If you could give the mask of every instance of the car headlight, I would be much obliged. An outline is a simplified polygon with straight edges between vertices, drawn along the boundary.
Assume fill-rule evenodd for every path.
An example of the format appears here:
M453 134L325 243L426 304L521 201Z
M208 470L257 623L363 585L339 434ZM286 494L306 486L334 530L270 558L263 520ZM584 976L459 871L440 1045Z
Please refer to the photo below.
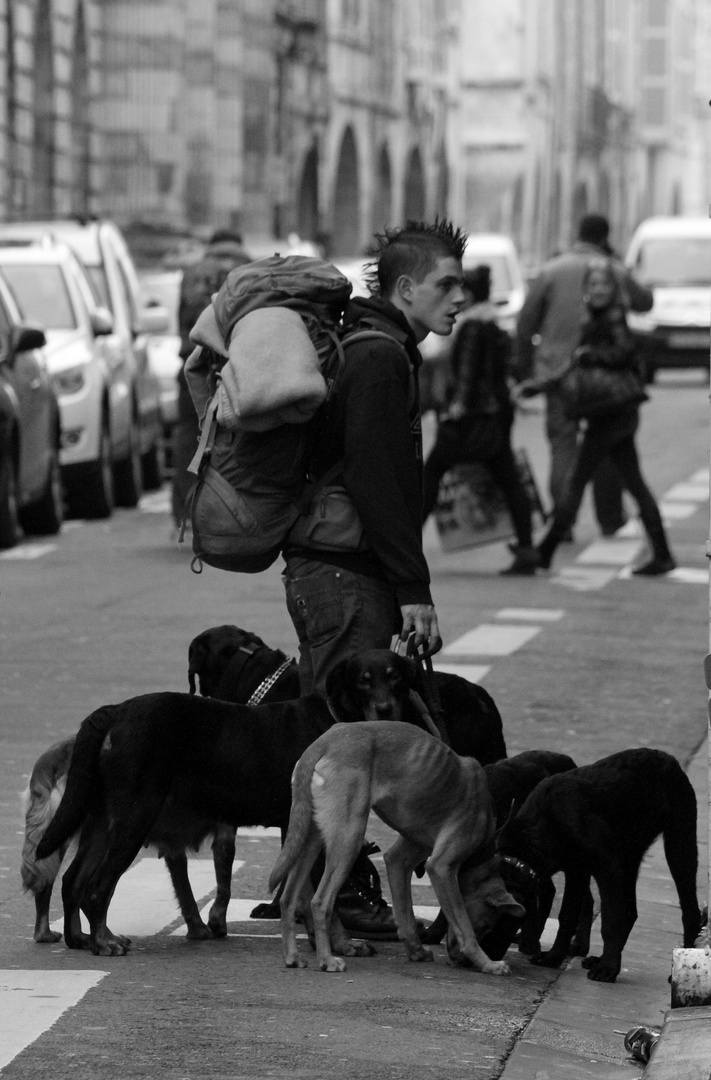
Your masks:
M52 381L55 391L58 396L64 396L76 394L83 389L86 379L86 365L80 365L55 373L52 377Z

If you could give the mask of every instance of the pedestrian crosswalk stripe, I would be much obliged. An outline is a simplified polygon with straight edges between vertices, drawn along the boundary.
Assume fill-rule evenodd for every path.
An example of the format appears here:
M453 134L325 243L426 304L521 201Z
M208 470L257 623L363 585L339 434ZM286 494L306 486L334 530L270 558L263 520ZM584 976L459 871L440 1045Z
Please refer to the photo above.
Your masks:
M708 500L709 494L709 489L708 482L695 483L689 481L676 484L664 494L663 499L665 501L669 500L692 501L704 502Z
M43 556L57 549L57 545L50 543L22 543L14 547L0 553L0 559L8 561L14 561L33 560Z
M0 971L0 1070L55 1023L67 1009L77 1004L85 994L109 973L98 970L23 970L13 969Z
M156 935L179 917L180 913L164 861L155 857L147 856L133 866L120 879L110 905L107 921L113 932L130 937L141 937ZM188 863L188 874L193 891L200 904L215 888L215 873L212 859L191 859ZM52 929L62 932L64 923L62 919L52 922ZM235 861L235 871L244 865L244 861ZM83 930L88 931L86 920L82 914Z
M513 622L519 621L532 622L550 622L557 621L564 617L565 613L564 609L516 608L504 608L496 613L495 618Z
M640 551L642 544L641 540L615 539L598 540L591 544L578 555L576 562L582 564L613 565L624 565L633 561Z
M458 675L473 683L479 683L486 675L490 670L490 665L484 665L445 663L433 661L433 666L436 671L448 674L453 674Z
M482 656L502 656L509 655L528 642L540 632L540 627L506 626L490 624L481 624L446 646L442 651L443 655Z
M574 565L562 568L551 579L552 584L559 585L580 592L597 590L602 588L615 578L618 573L616 569L609 569Z
M698 503L693 503L678 501L662 501L659 508L665 523L684 520L696 513L699 507ZM640 523L639 528L640 534L643 531Z

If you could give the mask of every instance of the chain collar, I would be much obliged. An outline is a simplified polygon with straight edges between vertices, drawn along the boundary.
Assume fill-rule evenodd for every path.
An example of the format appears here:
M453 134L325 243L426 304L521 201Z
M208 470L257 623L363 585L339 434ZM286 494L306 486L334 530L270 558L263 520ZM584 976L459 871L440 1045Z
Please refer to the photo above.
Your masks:
M250 697L246 704L249 705L255 705L259 704L285 671L290 667L292 660L287 659L270 675L262 681Z

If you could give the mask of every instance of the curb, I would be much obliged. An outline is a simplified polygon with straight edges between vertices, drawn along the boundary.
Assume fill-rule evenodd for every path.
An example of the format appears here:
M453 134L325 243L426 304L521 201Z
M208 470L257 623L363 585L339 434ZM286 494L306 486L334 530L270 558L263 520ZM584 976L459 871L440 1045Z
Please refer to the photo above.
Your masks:
M652 1051L650 1061L643 1074L644 1080L709 1080L711 1076L711 1006L671 1009L666 1014L660 1037Z

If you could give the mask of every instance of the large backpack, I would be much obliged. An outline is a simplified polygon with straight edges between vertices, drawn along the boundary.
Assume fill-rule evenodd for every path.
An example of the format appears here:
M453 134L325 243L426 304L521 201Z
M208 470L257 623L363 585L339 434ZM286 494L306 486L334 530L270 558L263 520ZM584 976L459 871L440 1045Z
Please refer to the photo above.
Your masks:
M362 541L356 514L343 489L336 484L344 465L339 460L316 482L309 480L308 471L318 422L327 408L345 356L344 349L356 340L385 338L397 347L392 338L373 329L343 336L340 321L352 288L346 277L330 264L302 256L270 257L232 271L202 321L202 330L196 327L191 336L202 344L203 355L192 354L185 368L188 384L202 422L200 445L189 469L198 476L187 501L192 528L193 570L200 573L203 563L225 570L252 573L267 569L278 557L296 520L307 512L319 493L328 491L338 516L336 545L356 550ZM308 408L289 405L270 414L256 407L246 414L234 415L240 409L239 392L245 384L271 374L270 362L288 375L305 327L323 390L308 399ZM264 342L271 353L265 366L260 356L249 356L249 342L256 342L258 353L262 326L268 335L274 325L278 334L282 322L291 333L281 353L278 340ZM243 354L234 347L244 330L248 346ZM226 388L231 384L233 392L230 405Z

